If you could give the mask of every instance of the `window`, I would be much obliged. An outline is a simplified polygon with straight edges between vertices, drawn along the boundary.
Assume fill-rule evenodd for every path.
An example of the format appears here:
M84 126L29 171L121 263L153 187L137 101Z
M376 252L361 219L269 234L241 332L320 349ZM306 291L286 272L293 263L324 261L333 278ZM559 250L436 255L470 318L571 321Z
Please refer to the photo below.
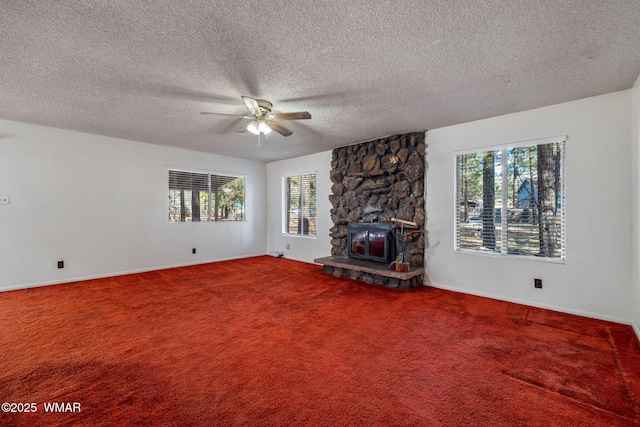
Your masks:
M283 181L283 233L288 234L316 236L316 173L311 173L285 177Z
M244 221L245 210L245 178L241 176L220 175L206 172L170 169L168 173L169 189L169 222L225 221Z
M550 139L533 141L486 151L457 154L456 160L455 252L468 252L530 257L547 260L565 261L564 170L566 137Z

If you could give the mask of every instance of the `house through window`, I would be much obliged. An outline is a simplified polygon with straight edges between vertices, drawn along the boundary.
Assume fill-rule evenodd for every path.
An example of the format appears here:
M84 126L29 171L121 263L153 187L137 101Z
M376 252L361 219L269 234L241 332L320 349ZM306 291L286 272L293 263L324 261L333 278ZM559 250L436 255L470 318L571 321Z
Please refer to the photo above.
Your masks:
M283 210L282 214L283 222L282 226L284 234L305 235L312 236L316 235L316 173L305 174L289 176L283 179Z
M169 222L227 221L243 221L245 216L245 180L244 176L226 175L207 172L171 169L168 171L169 191Z
M564 164L566 137L534 141L483 151L456 154L456 164L455 251L532 257L548 260L565 261Z

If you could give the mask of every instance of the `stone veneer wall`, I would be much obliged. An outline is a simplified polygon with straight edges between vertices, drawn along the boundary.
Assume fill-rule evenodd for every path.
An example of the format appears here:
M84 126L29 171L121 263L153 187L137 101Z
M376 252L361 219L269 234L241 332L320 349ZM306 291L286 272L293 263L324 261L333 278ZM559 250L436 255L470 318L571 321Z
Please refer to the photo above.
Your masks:
M332 255L347 256L348 223L353 222L389 222L392 217L415 222L424 232L425 216L424 181L425 171L425 132L416 132L408 134L398 135L339 148L333 150L330 176L332 183L332 194L329 198L332 205L331 214L334 225L330 231L332 250ZM408 243L404 258L414 267L420 268L424 266L425 237L423 232Z

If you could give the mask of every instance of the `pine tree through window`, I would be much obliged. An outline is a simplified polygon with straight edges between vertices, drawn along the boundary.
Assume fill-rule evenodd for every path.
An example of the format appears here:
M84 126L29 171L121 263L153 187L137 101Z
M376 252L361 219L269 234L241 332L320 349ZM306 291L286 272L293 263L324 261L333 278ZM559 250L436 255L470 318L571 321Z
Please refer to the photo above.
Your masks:
M457 154L456 159L456 196L455 251L531 257L561 261L565 261L564 164L566 137L529 142L485 151Z

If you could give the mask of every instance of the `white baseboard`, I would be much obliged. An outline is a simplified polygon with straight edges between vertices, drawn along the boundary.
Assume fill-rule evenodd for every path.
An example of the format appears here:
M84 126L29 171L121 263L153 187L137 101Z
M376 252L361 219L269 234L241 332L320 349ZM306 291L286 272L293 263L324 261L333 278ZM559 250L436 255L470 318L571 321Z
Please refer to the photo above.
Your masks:
M631 320L611 316L563 307L523 300L516 298L511 298L500 295L471 290L452 286L448 286L434 283L425 283L426 286L468 294L503 301L544 309L570 314L602 320L628 325L632 324ZM640 339L640 331L634 327L634 330Z
M184 267L231 260L248 258L267 255L263 253L258 254L249 254L241 256L220 258L194 262L160 266L131 270L95 275L67 278L60 280L40 282L4 287L0 288L0 292L47 286L68 283L112 277L134 274L153 271Z
M293 257L288 256L285 254L282 258L296 261L305 263L317 265L321 265L322 264L317 264L313 262L313 260L306 259Z

